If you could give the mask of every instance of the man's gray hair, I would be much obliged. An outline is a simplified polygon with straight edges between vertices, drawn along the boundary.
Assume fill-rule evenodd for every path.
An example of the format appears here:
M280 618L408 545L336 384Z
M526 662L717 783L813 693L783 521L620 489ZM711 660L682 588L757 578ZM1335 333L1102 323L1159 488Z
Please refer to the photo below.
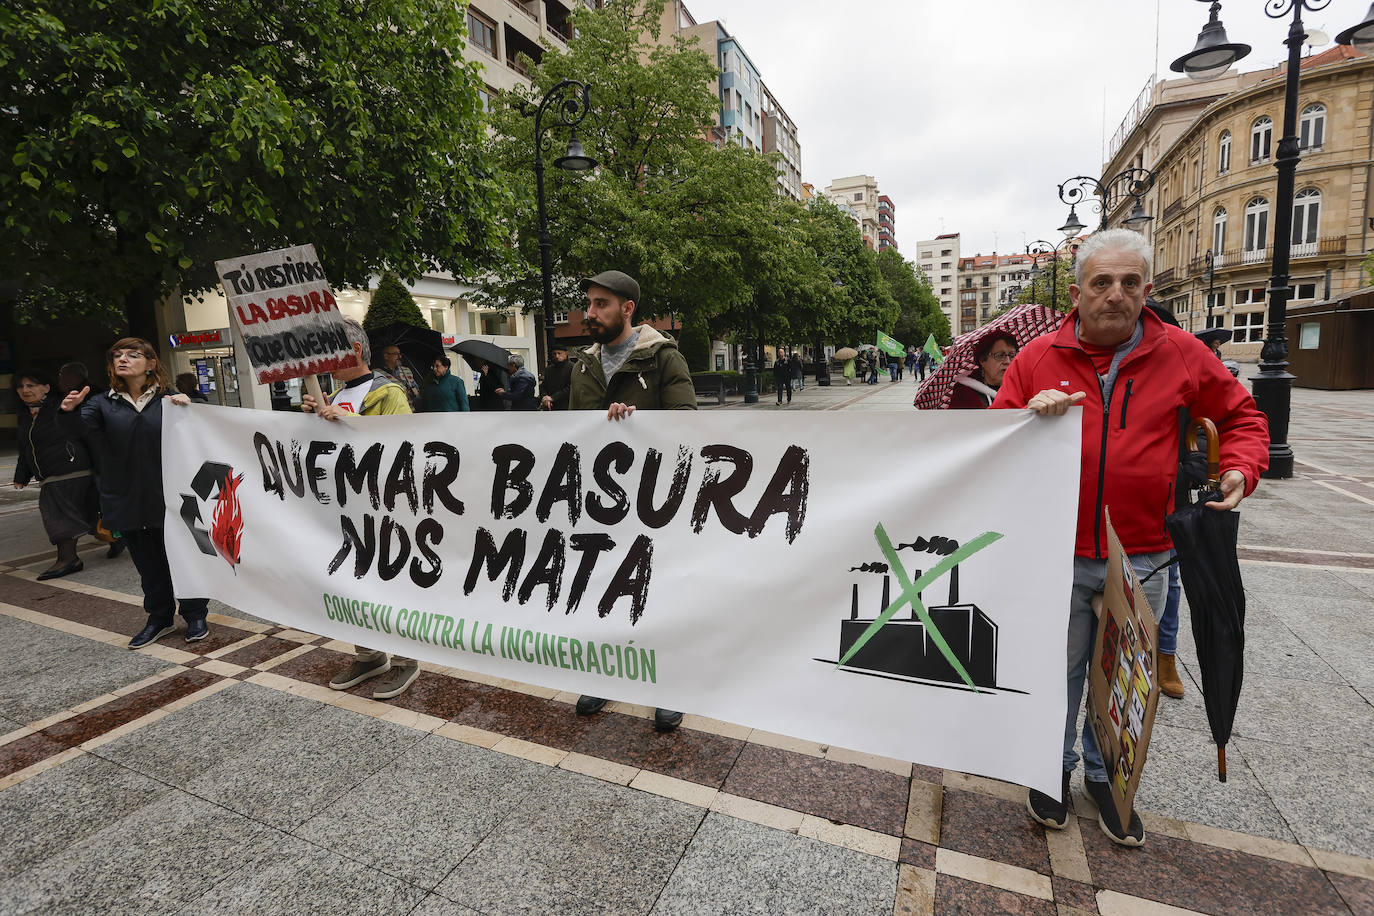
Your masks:
M361 357L363 362L370 366L371 362L370 344L367 333L357 320L346 317L342 319L349 343L361 343Z
M1148 282L1151 276L1153 251L1149 243L1140 232L1124 228L1116 228L1095 232L1076 250L1075 281L1077 285L1082 286L1085 268L1089 259L1105 251L1120 251L1138 255L1144 263L1144 279Z
M517 354L511 354L508 360L508 363L515 366L517 370L524 368L525 364L525 361L523 357Z

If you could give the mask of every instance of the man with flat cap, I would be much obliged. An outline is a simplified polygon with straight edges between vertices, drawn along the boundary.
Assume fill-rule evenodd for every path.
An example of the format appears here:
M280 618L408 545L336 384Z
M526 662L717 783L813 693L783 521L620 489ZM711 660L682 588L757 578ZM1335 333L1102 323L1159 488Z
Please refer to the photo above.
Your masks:
M636 280L621 271L609 270L579 281L585 296L585 325L595 344L573 352L568 407L573 410L585 409L606 410L608 420L625 420L638 409L696 409L696 396L688 366L675 341L646 323L636 326L632 322L641 290ZM660 732L675 729L683 719L680 712L656 708L654 724ZM588 716L602 710L607 700L583 695L577 703L577 713Z

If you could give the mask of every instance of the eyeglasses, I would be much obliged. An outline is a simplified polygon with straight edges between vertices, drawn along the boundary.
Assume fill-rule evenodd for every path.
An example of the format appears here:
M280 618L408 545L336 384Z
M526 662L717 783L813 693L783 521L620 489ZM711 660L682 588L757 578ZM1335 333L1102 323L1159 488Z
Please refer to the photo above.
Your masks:
M1016 355L1016 351L995 351L988 353L989 357L1002 362L1009 362L1013 360Z

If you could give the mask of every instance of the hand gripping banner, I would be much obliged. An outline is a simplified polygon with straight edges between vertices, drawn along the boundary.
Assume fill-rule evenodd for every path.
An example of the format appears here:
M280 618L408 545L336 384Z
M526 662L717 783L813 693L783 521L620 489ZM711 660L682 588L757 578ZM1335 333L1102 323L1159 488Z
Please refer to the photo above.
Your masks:
M1065 702L1064 657L1078 483L1080 425L1075 416L1039 419L1026 411L974 411L788 415L724 412L641 411L617 424L597 412L351 417L334 423L314 416L195 405L166 411L163 448L168 553L179 596L208 596L289 627L466 670L558 689L695 713L804 739L1020 783L1058 795Z

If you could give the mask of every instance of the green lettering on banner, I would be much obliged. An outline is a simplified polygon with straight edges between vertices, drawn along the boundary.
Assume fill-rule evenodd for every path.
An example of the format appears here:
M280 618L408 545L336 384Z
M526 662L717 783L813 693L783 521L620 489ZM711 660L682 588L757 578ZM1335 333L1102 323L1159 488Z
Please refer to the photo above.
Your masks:
M568 661L568 638L565 636L559 636L557 642L557 651L558 663L560 667L566 669L570 667Z
M591 641L586 642L587 664L586 669L589 673L593 671L598 674L604 674L598 655L596 644Z
M582 671L586 671L582 659L582 653L583 647L581 642L576 639L571 639L568 645L572 669Z
M656 657L655 650L647 650L640 647L639 652L641 664L641 670L643 674L642 680L656 684Z

